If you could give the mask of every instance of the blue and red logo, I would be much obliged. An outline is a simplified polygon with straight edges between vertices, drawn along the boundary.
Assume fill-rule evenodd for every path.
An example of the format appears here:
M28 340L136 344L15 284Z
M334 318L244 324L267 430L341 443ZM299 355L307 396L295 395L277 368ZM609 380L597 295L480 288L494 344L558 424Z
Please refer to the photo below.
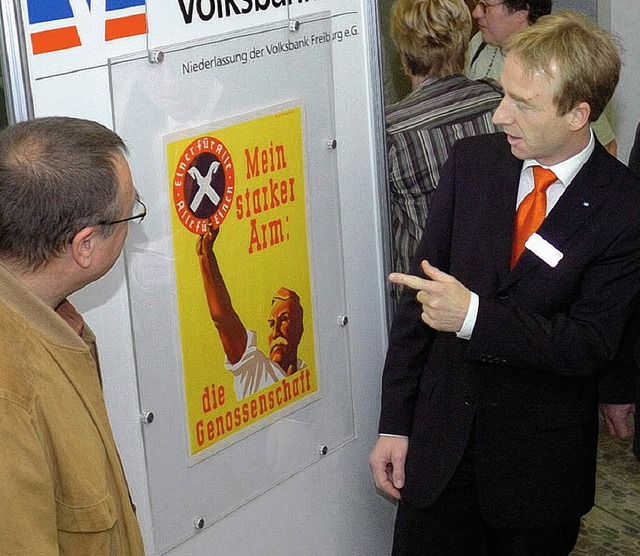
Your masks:
M105 12L104 27L104 41L110 41L138 35L144 35L147 31L146 13L130 9L145 6L145 0L103 0L99 2L95 0L85 0L87 8L82 5L82 0L27 0L28 16L30 25L57 23L61 25L31 33L31 41L34 55L74 48L83 45L77 24L80 20L92 17L94 12ZM127 10L126 16L121 10Z

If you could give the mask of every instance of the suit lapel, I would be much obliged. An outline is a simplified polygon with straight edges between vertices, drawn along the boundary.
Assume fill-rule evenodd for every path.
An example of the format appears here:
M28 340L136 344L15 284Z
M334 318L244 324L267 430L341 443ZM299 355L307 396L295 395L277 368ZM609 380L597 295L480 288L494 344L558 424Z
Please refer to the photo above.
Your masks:
M562 196L538 229L538 234L562 252L565 244L584 224L598 208L606 197L610 177L601 170L601 166L598 162L602 156L601 147L597 142L594 152L570 184ZM513 269L506 277L503 287L510 285L541 264L547 264L536 255L526 248L523 254Z
M486 169L488 180L484 202L480 209L479 219L482 223L482 241L471 247L476 253L475 258L488 265L493 265L493 271L482 273L482 277L478 277L478 272L473 271L473 276L485 285L484 295L492 295L501 282L506 278L510 270L510 262L514 222L519 180L523 162L513 156L505 135L501 134L499 138L497 159L501 162Z
M469 147L459 164L462 170L460 197L464 199L457 208L454 228L459 228L462 241L456 245L454 266L450 269L454 275L472 290L482 296L492 296L509 272L511 247L519 178L523 162L513 156L504 132L495 135L466 143ZM478 160L478 145L485 151L485 156ZM481 265L483 272L476 271Z

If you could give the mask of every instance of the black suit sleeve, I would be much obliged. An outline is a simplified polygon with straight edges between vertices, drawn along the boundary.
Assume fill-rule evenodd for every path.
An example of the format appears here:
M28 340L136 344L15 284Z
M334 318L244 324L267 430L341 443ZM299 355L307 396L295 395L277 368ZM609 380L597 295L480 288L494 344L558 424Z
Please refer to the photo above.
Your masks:
M420 383L434 337L436 332L421 320L422 309L415 297L415 291L405 287L390 333L389 346L383 371L381 415L379 431L383 433L409 435L411 431L414 407ZM451 239L453 213L455 201L454 180L455 169L452 161L455 156L451 156L442 169L439 184L433 196L430 214L437 214L439 218L429 218L415 256L410 266L410 274L424 277L419 265L425 259L445 272L449 269L449 250Z
M631 324L627 330L619 352L599 385L599 397L601 403L610 404L620 404L637 403L636 392L640 378L640 370L638 363L640 352L640 307L637 306Z

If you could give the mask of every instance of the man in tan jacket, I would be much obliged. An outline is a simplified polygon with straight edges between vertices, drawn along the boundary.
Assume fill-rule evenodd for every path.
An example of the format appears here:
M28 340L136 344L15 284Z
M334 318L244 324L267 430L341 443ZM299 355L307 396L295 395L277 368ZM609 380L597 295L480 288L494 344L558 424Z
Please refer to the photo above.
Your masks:
M94 337L66 297L104 275L120 256L130 220L141 220L147 211L137 198L121 139L114 132L95 122L70 118L44 118L18 124L0 132L0 445L2 453L0 460L0 550L1 554L58 555L144 555L142 539L122 467L111 432L101 388Z

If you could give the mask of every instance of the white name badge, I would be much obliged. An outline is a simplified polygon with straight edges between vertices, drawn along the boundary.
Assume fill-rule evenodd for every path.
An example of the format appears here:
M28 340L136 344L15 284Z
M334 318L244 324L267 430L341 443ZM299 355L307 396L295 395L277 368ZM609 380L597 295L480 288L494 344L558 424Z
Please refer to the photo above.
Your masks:
M550 266L555 268L559 262L563 257L563 253L556 248L546 240L536 233L533 233L525 243L525 247L531 251Z

